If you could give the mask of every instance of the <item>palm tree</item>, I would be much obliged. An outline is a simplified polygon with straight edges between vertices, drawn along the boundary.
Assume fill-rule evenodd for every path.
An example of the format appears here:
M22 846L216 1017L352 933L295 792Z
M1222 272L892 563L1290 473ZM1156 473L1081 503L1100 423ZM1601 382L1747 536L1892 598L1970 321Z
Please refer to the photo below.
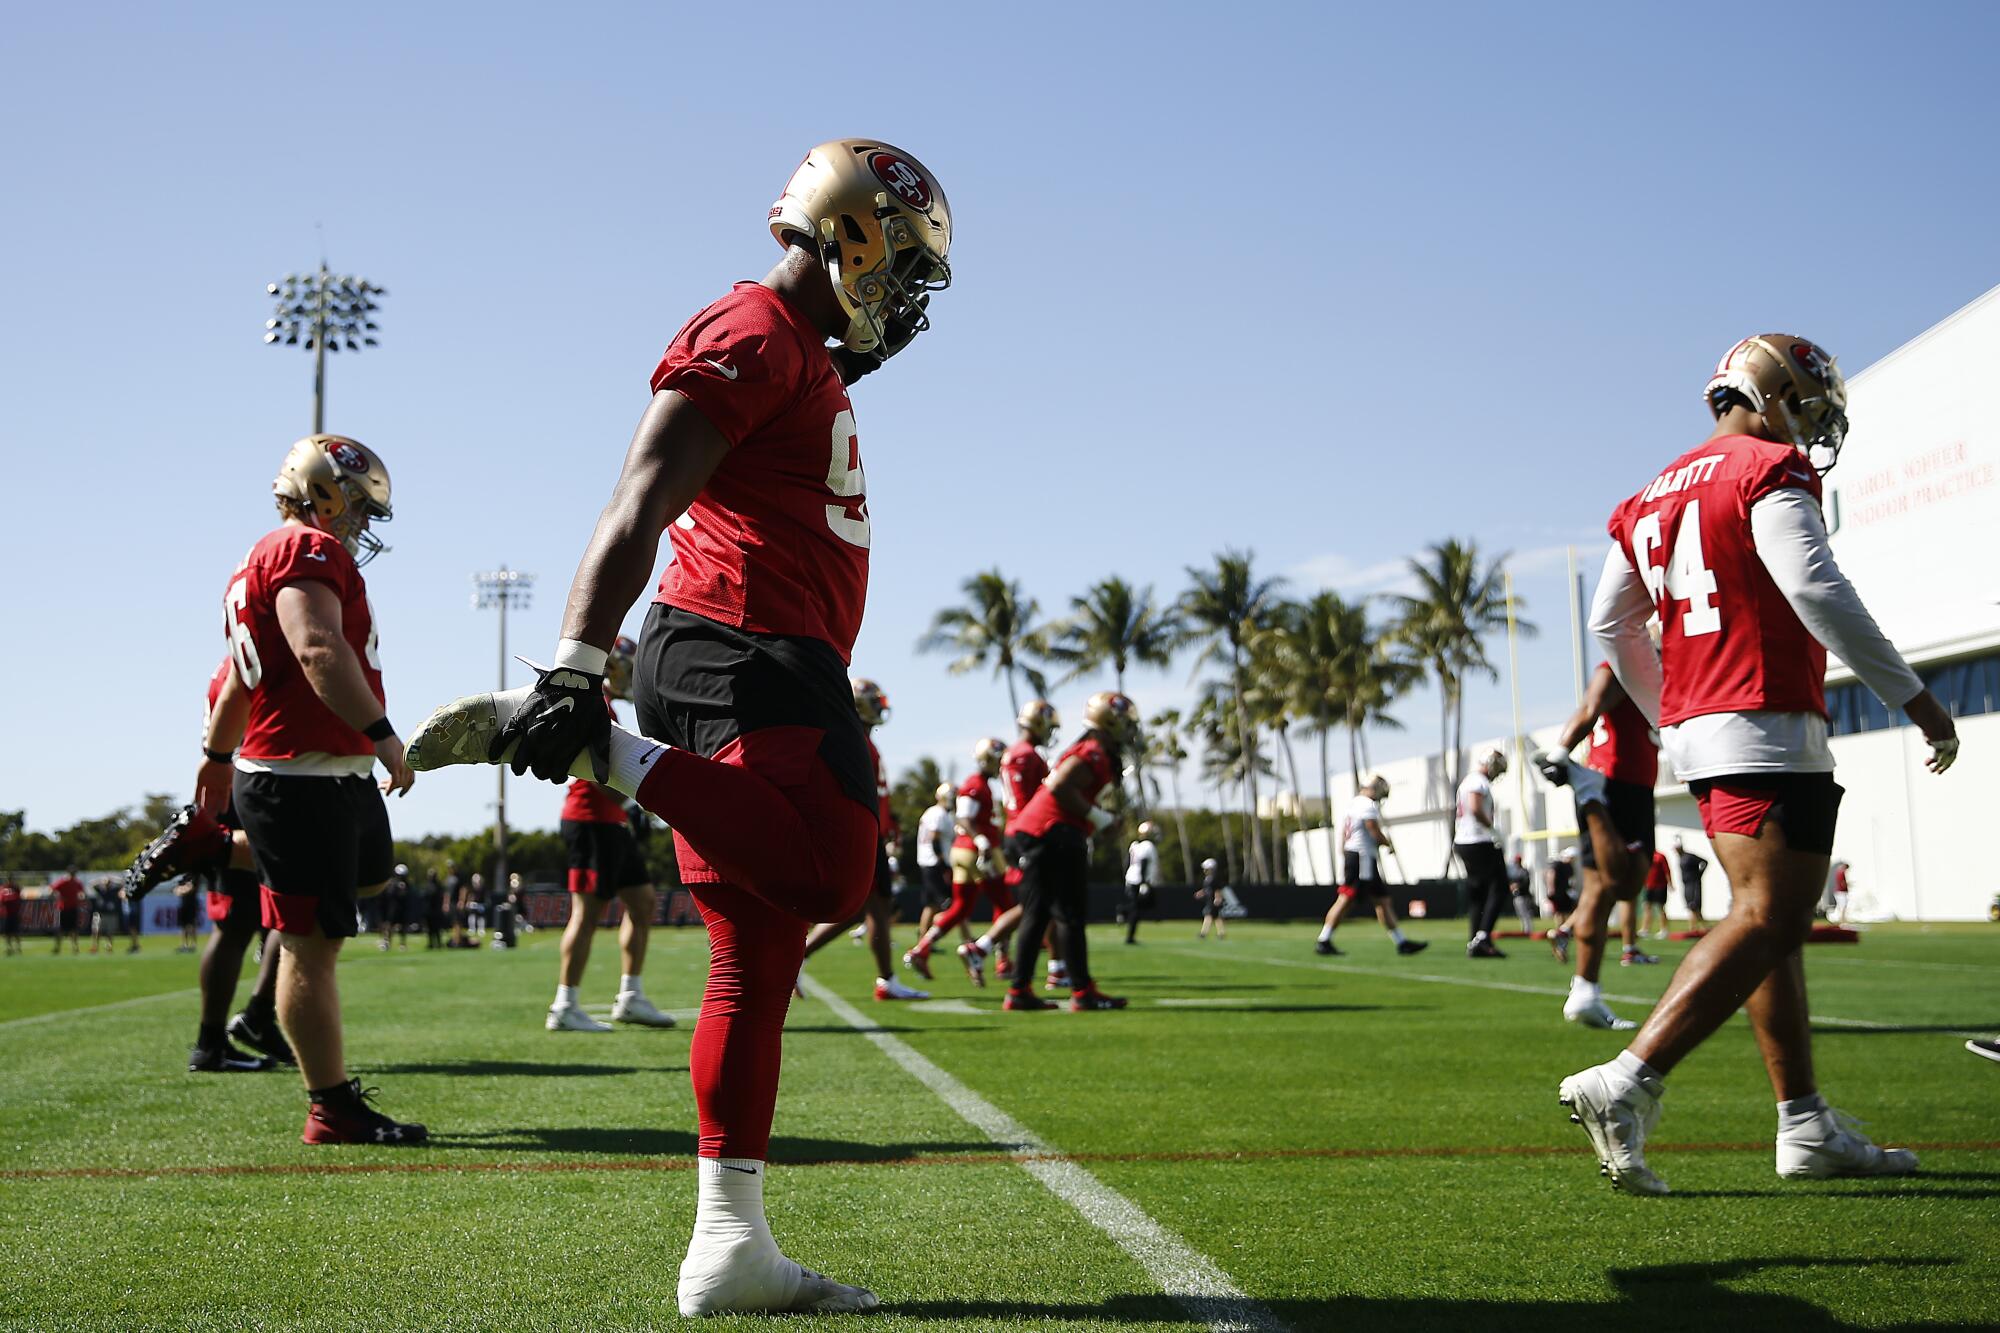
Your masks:
M1188 884L1197 882L1186 828L1184 808L1178 782L1180 764L1190 756L1182 741L1182 716L1177 709L1163 709L1153 716L1146 725L1146 762L1156 767L1166 767L1171 787L1174 817Z
M1504 553L1482 567L1476 542L1451 539L1428 547L1426 559L1411 559L1407 565L1418 586L1416 594L1391 597L1398 610L1394 636L1438 681L1441 703L1441 745L1448 793L1454 792L1461 779L1465 680L1474 671L1496 680L1498 675L1484 650L1484 637L1506 626L1508 615ZM1533 636L1536 628L1518 617L1518 598L1515 626L1522 635ZM1441 814L1448 822L1452 816L1449 794Z
M1225 795L1232 788L1249 788L1255 774L1272 772L1268 761L1259 749L1244 747L1242 737L1256 735L1237 714L1239 710L1230 691L1220 683L1211 682L1203 688L1190 721L1191 730L1203 740L1202 772L1217 792L1230 879L1236 880L1236 864ZM1244 810L1246 848L1253 848L1256 831L1256 812L1253 804Z
M1182 642L1202 645L1194 668L1215 660L1227 662L1239 753L1254 752L1249 711L1245 704L1245 661L1247 640L1267 621L1282 580L1255 578L1252 552L1227 549L1217 555L1212 569L1187 568L1190 584L1178 602L1178 616L1184 628ZM1251 813L1250 872L1264 880L1269 874L1261 840L1255 833L1255 813L1258 796L1256 764L1246 768L1246 796Z
M997 568L973 575L961 585L966 604L938 610L927 633L918 641L917 651L957 653L947 670L958 675L990 664L995 675L1005 677L1012 710L1019 714L1017 674L1039 695L1046 692L1046 678L1024 659L1044 655L1047 645L1046 630L1034 623L1039 611L1038 603L1025 595L1017 581L1007 580Z
M1321 590L1302 604L1285 604L1270 626L1252 638L1253 695L1268 698L1272 720L1284 753L1294 790L1302 799L1294 821L1304 841L1303 789L1290 742L1289 726L1296 722L1306 734L1318 736L1323 805L1322 824L1331 845L1329 735L1344 723L1349 713L1347 656L1351 651L1352 622L1358 619L1365 628L1365 610L1348 606L1336 593ZM1319 861L1307 847L1316 882L1332 883L1334 866L1328 864L1326 877L1321 880Z
M1069 668L1057 683L1062 683L1110 665L1118 692L1125 693L1125 671L1134 663L1163 668L1169 665L1179 630L1170 611L1157 606L1151 586L1138 590L1114 574L1093 585L1084 595L1072 598L1072 614L1048 627L1049 641L1044 657Z

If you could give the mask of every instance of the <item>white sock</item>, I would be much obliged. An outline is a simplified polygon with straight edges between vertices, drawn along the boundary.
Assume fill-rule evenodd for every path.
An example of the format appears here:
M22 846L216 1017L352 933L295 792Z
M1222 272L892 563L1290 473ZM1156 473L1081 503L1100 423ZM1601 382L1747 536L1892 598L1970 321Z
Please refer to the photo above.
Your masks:
M1578 1003L1595 1003L1601 1001L1601 987L1599 983L1587 980L1579 975L1571 978L1570 999Z
M1318 942L1328 942L1332 939L1333 933L1333 927L1329 925L1324 925L1318 936Z
M991 952L993 948L993 942L990 935L983 934L974 941L977 948L984 952Z
M1405 942L1405 936L1400 927L1392 927L1389 931L1392 941L1399 946Z
M575 1005L577 1001L577 986L558 985L555 1003L555 1007L566 1007Z
M637 735L613 724L610 735L610 773L607 785L627 796L636 799L640 788L654 763L668 751L669 746ZM580 754L571 771L573 776L595 778L587 751Z
M1777 1103L1780 1132L1796 1128L1808 1123L1827 1110L1827 1104L1822 1096L1816 1092L1803 1097Z
M783 1257L770 1234L763 1206L764 1163L753 1159L722 1159L703 1157L698 1159L698 1203L692 1238L680 1272L679 1299L684 1312L721 1294L732 1308L783 1308L799 1284L799 1268Z
M627 974L622 974L620 980L619 993L643 997L643 989L641 977L637 975Z
M1657 1096L1663 1085L1663 1076L1627 1049L1619 1053L1612 1063L1618 1070Z

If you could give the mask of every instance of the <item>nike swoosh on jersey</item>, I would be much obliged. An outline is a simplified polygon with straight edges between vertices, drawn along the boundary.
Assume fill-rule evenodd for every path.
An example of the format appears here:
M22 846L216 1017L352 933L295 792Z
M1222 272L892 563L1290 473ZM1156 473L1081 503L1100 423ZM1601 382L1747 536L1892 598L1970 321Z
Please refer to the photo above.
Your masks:
M323 562L327 561L327 556L321 552L309 551L305 553L305 558Z
M715 360L705 358L705 363L713 367L726 378L732 381L737 380L740 373L738 369Z

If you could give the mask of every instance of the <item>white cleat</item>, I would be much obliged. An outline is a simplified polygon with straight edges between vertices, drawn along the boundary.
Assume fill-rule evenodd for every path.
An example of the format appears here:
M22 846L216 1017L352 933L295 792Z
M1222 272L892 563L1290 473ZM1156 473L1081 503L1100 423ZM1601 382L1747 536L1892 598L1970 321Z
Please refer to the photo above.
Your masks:
M804 1268L784 1256L768 1239L762 1246L752 1243L730 1247L716 1262L694 1271L684 1262L678 1281L678 1304L681 1315L691 1317L729 1313L771 1313L794 1312L860 1313L876 1309L880 1302L873 1291L843 1284Z
M488 747L534 688L526 685L512 690L464 696L436 709L412 736L406 748L406 758L413 770L426 771L453 765L504 762L505 754L497 760L488 758Z
M1916 1173L1919 1159L1911 1149L1879 1147L1862 1132L1858 1120L1829 1106L1805 1124L1779 1133L1776 1149L1776 1173L1781 1177L1795 1179L1864 1176L1896 1176Z
M887 978L878 978L874 990L874 998L879 1001L922 1000L930 998L929 992L912 988L901 982L899 978L892 976Z
M1618 1017L1602 999L1582 1003L1572 1000L1566 1001L1562 1013L1566 1020L1587 1027L1618 1031L1632 1030L1638 1026L1635 1021Z
M594 1018L577 1005L553 1005L548 1012L545 1025L548 1031L609 1032L614 1028Z
M1616 1085L1606 1074L1604 1065L1564 1078L1559 1089L1559 1102L1571 1110L1571 1120L1583 1127L1599 1159L1601 1172L1619 1189L1638 1194L1664 1195L1670 1192L1667 1183L1647 1167L1644 1157L1644 1140L1658 1120L1660 1098L1620 1072Z
M660 1010L642 993L621 990L616 997L611 1016L614 1021L657 1028L670 1028L676 1025L672 1016Z

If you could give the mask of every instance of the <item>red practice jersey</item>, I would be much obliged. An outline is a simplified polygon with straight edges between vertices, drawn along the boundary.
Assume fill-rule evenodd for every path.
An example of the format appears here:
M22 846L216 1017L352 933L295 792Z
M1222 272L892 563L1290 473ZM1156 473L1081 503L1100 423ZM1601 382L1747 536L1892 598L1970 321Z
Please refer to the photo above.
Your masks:
M1643 713L1628 697L1601 714L1590 732L1590 746L1586 762L1589 767L1611 779L1651 787L1657 782L1659 751L1653 739L1652 730ZM1601 664L1599 670L1606 670L1609 664Z
M1652 854L1645 881L1645 887L1649 890L1666 890L1669 886L1669 861L1663 852L1655 850Z
M17 909L23 897L18 887L11 882L0 882L0 911L11 912Z
M1020 816L1029 801L1041 787L1049 774L1049 765L1033 742L1024 737L1015 741L1006 751L1002 760L1002 783L1006 809L1010 825Z
M996 822L996 801L991 782L984 774L976 771L963 781L958 790L959 798L972 800L976 808L970 819L963 821L971 826L975 834L986 837L991 842L998 840L999 832ZM973 836L961 834L954 839L954 847L975 847Z
M899 836L899 825L893 810L890 791L880 754L870 736L867 743L878 796L878 826L883 839L893 839Z
M871 536L864 477L850 402L818 329L778 294L748 281L695 316L674 338L650 380L654 391L673 390L690 400L732 446L686 515L669 529L674 558L665 571L655 600L752 632L810 637L826 642L847 662L864 612Z
M58 900L61 910L73 910L79 906L85 891L83 885L73 877L65 876L49 884L49 892Z
M236 672L251 694L248 721L239 754L251 760L283 760L314 752L343 757L373 756L375 746L358 730L341 720L318 696L294 656L278 622L276 606L279 590L294 583L321 582L332 588L341 603L342 634L359 659L368 684L378 703L385 701L375 626L360 569L340 541L314 528L286 524L257 541L229 583L225 599L225 627Z
M629 823L622 799L617 793L586 779L574 779L568 786L559 815L559 820L583 823L623 825ZM607 711L615 722L617 716L615 708L607 698Z
M1088 820L1067 813L1056 801L1053 787L1044 782L1027 803L1014 828L1024 835L1041 837L1058 823L1087 831L1090 827ZM1054 766L1057 770L1073 757L1084 765L1092 778L1087 792L1090 802L1095 803L1102 791L1116 779L1116 771L1108 751L1094 736L1087 736L1067 748Z
M1661 650L1664 677L1660 726L1670 726L1691 717L1718 713L1760 711L1825 713L1823 686L1827 653L1802 624L1758 558L1749 516L1753 504L1780 489L1800 489L1820 501L1821 480L1803 455L1792 447L1743 435L1714 438L1681 456L1654 480L1614 511L1607 528L1651 590L1662 627Z

